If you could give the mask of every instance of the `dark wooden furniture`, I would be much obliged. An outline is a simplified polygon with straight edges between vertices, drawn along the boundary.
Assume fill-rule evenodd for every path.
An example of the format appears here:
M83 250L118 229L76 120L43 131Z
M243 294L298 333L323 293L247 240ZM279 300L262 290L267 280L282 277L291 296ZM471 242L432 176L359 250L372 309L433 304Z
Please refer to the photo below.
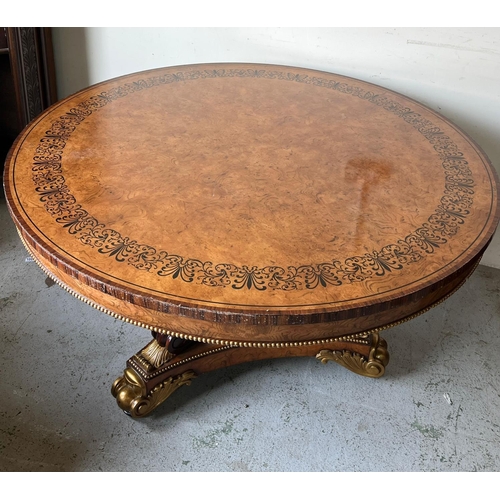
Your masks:
M381 377L390 358L380 331L424 312L452 294L475 269L497 226L499 216L496 172L478 146L451 122L417 102L378 86L342 76L307 69L253 64L215 64L166 68L135 74L98 84L60 102L33 122L17 140L6 163L5 182L8 203L23 242L41 267L66 290L102 311L153 331L153 341L129 360L124 374L111 389L121 408L133 416L143 416L199 373L251 360L287 356L315 356L323 362L332 360L362 375Z
M20 27L22 28L0 28L0 160L2 165L9 149L16 137L27 124L57 99L54 62L51 32L51 28Z

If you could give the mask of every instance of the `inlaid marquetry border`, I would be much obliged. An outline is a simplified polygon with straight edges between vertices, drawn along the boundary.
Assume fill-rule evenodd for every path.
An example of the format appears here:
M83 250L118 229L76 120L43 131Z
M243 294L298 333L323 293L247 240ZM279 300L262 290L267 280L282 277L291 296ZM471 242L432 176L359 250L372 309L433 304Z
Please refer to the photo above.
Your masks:
M154 272L160 276L215 287L231 287L238 290L253 289L261 291L313 289L317 287L340 286L386 275L419 261L436 251L457 233L469 214L473 203L474 181L466 159L453 140L438 127L418 113L384 95L332 79L285 71L262 69L258 70L230 68L179 71L142 79L115 87L88 98L54 121L38 145L33 161L33 179L36 191L47 212L82 243L94 248L100 253L146 272ZM130 94L161 85L204 78L263 78L283 80L323 87L362 99L398 116L417 130L434 148L442 162L445 184L440 203L425 223L403 238L370 253L315 264L296 266L257 266L216 263L176 255L137 241L100 222L83 208L71 193L62 174L62 162L64 147L74 131L86 118L106 105Z

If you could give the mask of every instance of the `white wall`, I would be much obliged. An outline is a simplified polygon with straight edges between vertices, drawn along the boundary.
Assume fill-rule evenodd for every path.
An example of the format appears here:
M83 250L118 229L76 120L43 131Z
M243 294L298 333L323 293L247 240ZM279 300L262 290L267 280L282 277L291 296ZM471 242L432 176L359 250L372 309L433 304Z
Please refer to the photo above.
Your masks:
M53 28L59 98L64 97L84 87L116 76L151 68L181 64L208 62L257 62L292 65L328 71L352 76L381 85L415 98L452 120L477 141L500 172L500 28ZM500 268L500 230L482 260L482 264Z

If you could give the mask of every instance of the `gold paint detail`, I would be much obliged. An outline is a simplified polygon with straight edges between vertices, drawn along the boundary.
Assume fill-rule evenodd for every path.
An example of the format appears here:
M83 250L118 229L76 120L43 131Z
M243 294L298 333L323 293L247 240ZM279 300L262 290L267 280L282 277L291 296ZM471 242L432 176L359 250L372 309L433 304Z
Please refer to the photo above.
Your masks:
M116 399L119 407L126 413L134 418L144 417L167 399L175 390L184 385L190 385L192 379L196 377L195 371L190 370L176 376L168 378L156 386L147 394L145 383L136 371L128 367L122 376L115 380L111 390L112 394Z
M151 365L142 360L140 355L135 355L127 362L136 370L140 373L142 377L148 380L179 366L201 358L231 349L238 347L236 346L227 346L219 348L213 349L199 353L199 354L187 357L176 362L171 363L164 367L158 370L151 371Z
M172 359L175 355L169 352L167 347L162 347L155 339L149 343L140 353L143 358L155 368L158 368L164 364Z
M371 348L367 359L359 353L355 353L345 350L341 351L321 350L316 356L321 362L326 364L329 361L333 361L357 374L373 378L380 378L385 372L385 368L389 362L389 355L387 349L387 342L379 336L377 332L372 335Z
M137 353L134 357L139 364L140 364L142 368L141 372L147 373L151 372L155 370L155 367L144 358L141 355L141 353Z
M278 343L264 342L246 342L219 340L202 337L194 337L191 335L170 331L157 326L153 326L124 317L105 308L86 298L73 290L59 279L38 260L21 234L18 228L16 228L20 238L29 254L40 268L56 283L63 289L76 298L98 310L124 322L156 332L173 336L187 340L193 340L201 343L210 344L217 344L232 347L275 348L300 347L306 345L315 345L333 342L351 342L369 344L364 339L371 335L405 323L425 313L444 302L463 286L467 280L474 272L479 264L479 259L475 264L471 271L461 283L457 287L437 301L421 310L402 319L382 326L354 334L341 337L337 337L308 341Z

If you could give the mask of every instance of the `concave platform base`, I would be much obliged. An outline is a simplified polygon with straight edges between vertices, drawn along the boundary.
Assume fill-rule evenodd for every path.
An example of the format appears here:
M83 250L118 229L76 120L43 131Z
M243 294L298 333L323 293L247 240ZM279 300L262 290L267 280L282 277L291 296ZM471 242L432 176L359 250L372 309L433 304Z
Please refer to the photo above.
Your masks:
M146 416L169 397L179 387L190 384L192 379L200 374L229 366L256 360L286 357L314 356L322 362L333 361L360 375L375 378L382 376L389 361L386 341L380 337L378 333L361 333L324 342L280 348L262 348L231 346L220 346L185 340L152 332L154 338L145 348L128 360L124 374L115 381L111 391L121 409L127 414L135 418Z

